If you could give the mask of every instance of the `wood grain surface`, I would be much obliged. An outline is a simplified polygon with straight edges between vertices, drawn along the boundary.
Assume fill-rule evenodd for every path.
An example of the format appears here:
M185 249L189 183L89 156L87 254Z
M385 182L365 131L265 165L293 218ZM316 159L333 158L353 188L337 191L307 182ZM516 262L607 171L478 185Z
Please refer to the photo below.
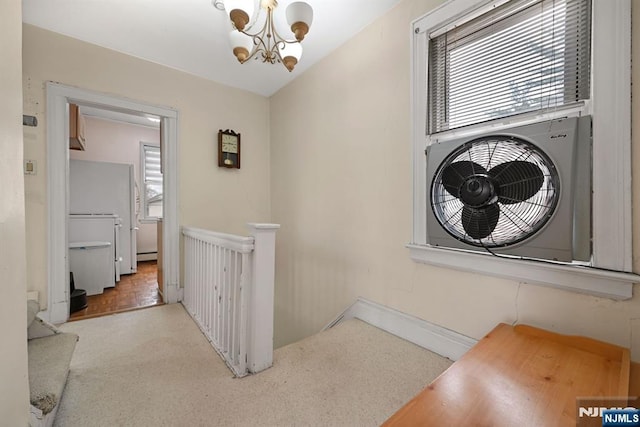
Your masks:
M580 397L605 396L619 397L628 395L630 362L628 349L583 337L562 335L525 325L513 327L505 324L500 324L458 361L385 422L384 426L575 426L577 410L576 399Z

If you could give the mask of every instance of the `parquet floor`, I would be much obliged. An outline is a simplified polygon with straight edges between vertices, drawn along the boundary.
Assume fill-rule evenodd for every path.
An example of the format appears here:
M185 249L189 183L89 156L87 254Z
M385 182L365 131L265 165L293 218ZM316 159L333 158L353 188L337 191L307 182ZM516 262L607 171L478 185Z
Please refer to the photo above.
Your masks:
M72 313L69 320L80 320L114 313L163 304L162 297L158 292L157 275L157 265L156 261L146 261L142 262L138 262L137 273L128 275L122 275L121 280L117 283L115 288L108 288L104 290L103 294L90 296L87 297L88 303L88 307L82 310ZM82 287L77 285L78 289Z

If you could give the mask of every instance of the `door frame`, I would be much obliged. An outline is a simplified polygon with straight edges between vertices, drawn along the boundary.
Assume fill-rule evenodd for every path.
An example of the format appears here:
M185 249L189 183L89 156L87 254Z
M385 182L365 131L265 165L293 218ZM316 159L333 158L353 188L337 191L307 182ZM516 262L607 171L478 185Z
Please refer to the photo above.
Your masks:
M48 218L48 245L47 249L48 271L48 311L42 315L53 323L65 323L69 317L70 292L68 282L69 278L67 221L69 210L69 119L68 102L77 103L120 112L139 115L150 114L161 117L163 130L161 139L164 193L163 198L163 242L164 294L165 302L174 303L180 301L179 276L179 237L178 204L178 111L168 107L158 106L52 82L46 82L46 115Z

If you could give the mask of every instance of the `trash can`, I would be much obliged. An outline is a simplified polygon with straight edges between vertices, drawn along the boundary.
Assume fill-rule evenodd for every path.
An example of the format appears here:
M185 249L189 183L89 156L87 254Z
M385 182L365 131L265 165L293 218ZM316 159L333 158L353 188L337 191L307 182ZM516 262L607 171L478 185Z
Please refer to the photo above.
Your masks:
M87 308L88 304L86 290L82 289L76 289L74 279L73 272L70 272L70 314Z
M111 256L111 243L104 241L90 241L86 242L73 242L69 244L69 262L70 270L74 275L74 279L76 287L86 290L87 296L102 294L105 287L109 287L111 282L113 282L112 269L113 260Z

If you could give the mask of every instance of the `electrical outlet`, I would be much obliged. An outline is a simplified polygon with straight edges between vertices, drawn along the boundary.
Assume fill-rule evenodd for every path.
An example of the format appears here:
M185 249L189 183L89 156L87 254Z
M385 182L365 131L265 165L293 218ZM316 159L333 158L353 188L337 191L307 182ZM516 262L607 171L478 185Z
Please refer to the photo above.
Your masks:
M27 175L36 175L37 173L36 161L34 160L25 160L24 163L24 173Z

